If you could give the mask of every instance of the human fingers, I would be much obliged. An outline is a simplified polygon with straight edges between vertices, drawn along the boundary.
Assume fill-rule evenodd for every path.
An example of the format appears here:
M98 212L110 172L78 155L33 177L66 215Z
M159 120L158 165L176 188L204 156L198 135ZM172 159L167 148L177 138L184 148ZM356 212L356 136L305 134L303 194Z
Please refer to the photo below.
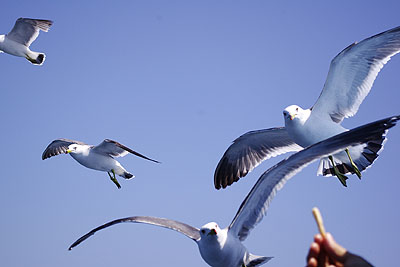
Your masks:
M323 238L321 234L316 234L314 237L314 242L320 244L320 246L323 242Z
M308 266L312 267L317 266L317 259L320 252L320 245L314 242L312 243L311 243L309 251L306 259L307 259ZM316 264L309 263L311 259L311 262L316 262Z

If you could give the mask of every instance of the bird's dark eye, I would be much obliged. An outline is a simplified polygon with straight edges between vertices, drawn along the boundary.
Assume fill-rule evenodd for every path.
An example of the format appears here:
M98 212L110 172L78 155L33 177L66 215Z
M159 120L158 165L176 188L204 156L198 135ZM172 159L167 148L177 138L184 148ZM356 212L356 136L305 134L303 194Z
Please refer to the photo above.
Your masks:
M296 111L298 111L298 107L297 106Z

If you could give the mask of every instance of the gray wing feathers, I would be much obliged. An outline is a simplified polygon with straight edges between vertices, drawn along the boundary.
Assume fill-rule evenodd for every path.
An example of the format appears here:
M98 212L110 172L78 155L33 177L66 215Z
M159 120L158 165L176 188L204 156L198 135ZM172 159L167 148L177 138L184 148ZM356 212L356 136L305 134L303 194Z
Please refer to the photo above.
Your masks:
M16 22L13 28L7 35L8 38L29 47L32 42L36 39L39 34L39 30L47 32L53 23L52 21L48 20L33 19L25 18L19 18Z
M142 223L159 226L170 229L174 230L183 234L195 241L200 239L199 229L183 223L169 219L161 218L146 216L132 216L134 217L129 217L115 220L107 223L96 228L92 230L80 238L72 244L69 248L69 250L78 245L85 240L96 233L98 231L106 228L113 225L126 222L138 223Z
M214 184L216 189L224 188L239 180L239 178L244 177L263 161L270 158L277 156L283 153L300 150L302 148L293 142L284 127L280 127L254 131L251 131L234 140L232 145L227 149L217 166L214 175Z
M400 26L368 38L359 43L355 43L347 47L332 60L327 78L322 92L314 106L313 111L328 113L335 122L341 122L344 118L353 116L357 112L360 105L369 92L377 75L384 65L389 61L391 57L400 52Z
M65 154L69 146L69 145L73 144L86 145L85 143L78 141L67 139L62 138L53 141L49 144L45 150L42 155L42 160L61 154Z
M130 153L140 157L154 162L159 163L158 161L149 158L113 140L107 139L106 138L103 142L93 148L93 151L97 151L115 157L122 157Z
M308 147L292 155L286 159L280 162L263 173L254 186L241 205L229 228L236 235L243 241L249 233L249 231L257 225L265 215L271 201L276 194L284 185L289 179L308 165L322 157L334 154L350 146L368 142L380 136L388 129L394 126L400 118L400 116L396 116L371 123L335 136Z

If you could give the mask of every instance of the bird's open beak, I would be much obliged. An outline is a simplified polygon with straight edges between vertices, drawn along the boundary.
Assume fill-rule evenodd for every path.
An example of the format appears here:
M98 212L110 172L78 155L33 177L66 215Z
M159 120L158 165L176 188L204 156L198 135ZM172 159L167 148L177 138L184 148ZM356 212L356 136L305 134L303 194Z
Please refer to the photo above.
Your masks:
M69 148L66 152L66 154L67 154L72 152Z
M215 229L211 229L209 233L206 235L217 235L217 233Z
M296 114L291 114L290 116L290 120L293 120L296 116Z

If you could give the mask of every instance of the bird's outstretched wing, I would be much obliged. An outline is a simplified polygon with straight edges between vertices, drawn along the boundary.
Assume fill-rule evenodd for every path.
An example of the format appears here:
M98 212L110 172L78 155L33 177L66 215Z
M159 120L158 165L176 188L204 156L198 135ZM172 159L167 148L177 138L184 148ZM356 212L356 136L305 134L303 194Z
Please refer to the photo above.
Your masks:
M61 154L65 154L66 153L69 146L69 145L73 144L86 145L85 143L78 141L68 139L60 138L62 139L57 139L51 142L44 151L42 155L42 160Z
M363 144L380 136L388 129L394 126L399 119L400 121L400 116L395 116L389 118L374 122L354 129L335 136L308 147L298 152L283 160L263 173L244 200L241 205L237 213L229 227L229 231L243 241L247 236L249 232L265 215L271 201L276 194L284 185L287 181L306 166L322 157L334 154L348 147L360 144Z
M23 18L18 18L12 30L7 34L7 38L22 44L29 47L34 40L38 37L40 29L47 32L53 23L52 21L48 20L35 19Z
M360 105L369 92L379 72L392 56L400 52L400 26L368 38L358 43L352 44L339 53L331 62L329 72L323 89L317 101L313 106L311 116L322 113L329 114L333 121L339 123L345 118L353 116L358 110Z
M200 239L199 229L183 223L169 219L161 218L146 216L132 216L134 217L129 217L115 220L107 223L96 228L84 235L74 242L69 248L70 250L88 238L93 235L98 231L106 228L113 225L126 222L138 223L142 223L159 226L170 229L174 230L183 234L195 241Z
M122 157L130 153L145 159L158 163L160 163L160 162L149 158L123 145L118 142L109 139L105 139L103 142L93 148L93 152L103 153L106 154L110 155L114 157Z
M262 161L279 155L288 152L301 150L302 148L291 139L284 127L280 127L247 132L235 140L226 151L217 166L214 175L214 184L216 189L224 188L239 180L240 178L245 176L261 163Z

